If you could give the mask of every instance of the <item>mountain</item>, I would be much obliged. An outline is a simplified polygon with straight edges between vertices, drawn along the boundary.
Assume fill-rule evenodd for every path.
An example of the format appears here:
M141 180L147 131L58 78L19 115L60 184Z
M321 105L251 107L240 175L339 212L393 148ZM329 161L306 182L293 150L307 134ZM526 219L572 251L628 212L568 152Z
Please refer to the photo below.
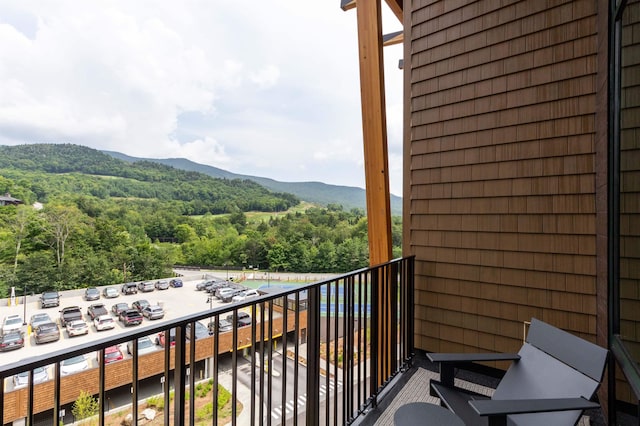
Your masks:
M183 214L199 215L209 213L216 214L237 211L284 211L300 203L300 199L289 193L279 193L248 179L234 179L216 178L204 173L176 168L171 166L142 160L133 163L119 159L92 148L70 144L27 144L14 146L0 146L0 185L15 191L19 198L31 202L66 196L92 196L102 199L116 199L136 203L157 201L165 208L177 209Z
M108 151L102 151L106 154L118 159L132 163L139 161L148 161L170 166L178 169L203 173L216 178L250 180L255 182L275 192L292 194L305 201L323 205L332 204L340 204L347 210L354 208L360 208L366 211L366 199L365 190L357 187L333 185L317 182L282 182L267 178L233 173L211 166L201 164L182 158L153 159L132 157L118 152ZM402 215L402 198L391 194L391 215Z

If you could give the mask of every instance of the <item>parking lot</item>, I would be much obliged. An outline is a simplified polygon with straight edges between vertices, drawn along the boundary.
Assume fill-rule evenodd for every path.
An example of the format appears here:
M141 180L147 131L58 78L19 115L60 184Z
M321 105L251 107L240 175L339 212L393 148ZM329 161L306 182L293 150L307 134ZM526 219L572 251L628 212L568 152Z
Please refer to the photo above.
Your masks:
M39 294L27 298L26 311L26 322L33 315L37 313L47 313L54 321L59 322L61 308L72 306L77 306L81 308L85 320L89 326L89 332L85 335L69 337L65 329L61 327L60 339L56 342L36 344L32 333L27 335L27 326L22 327L25 334L25 343L23 348L0 353L0 363L4 364L18 361L50 351L68 348L84 342L120 333L129 328L123 326L111 312L111 308L114 304L124 302L131 306L133 302L145 298L150 304L163 306L165 313L164 319L150 321L145 318L141 326L150 324L159 325L167 321L192 313L208 310L212 306L226 305L214 298L212 302L208 301L208 293L204 291L196 291L196 285L204 280L201 276L183 277L183 287L177 288L171 287L167 289L127 295L120 294L119 297L107 299L101 296L100 300L86 301L83 296L84 290L65 291L60 293L60 306L56 307L41 309L38 302ZM103 303L115 321L115 328L97 332L87 314L87 308L93 303ZM0 306L0 319L10 315L18 315L23 316L25 307L20 296L18 306ZM90 367L97 366L95 356L85 355ZM12 379L7 379L5 390L10 391L13 387ZM126 344L121 344L120 349L125 357L127 356ZM157 335L149 336L155 344ZM115 286L119 291L121 286ZM160 350L160 345L155 348Z

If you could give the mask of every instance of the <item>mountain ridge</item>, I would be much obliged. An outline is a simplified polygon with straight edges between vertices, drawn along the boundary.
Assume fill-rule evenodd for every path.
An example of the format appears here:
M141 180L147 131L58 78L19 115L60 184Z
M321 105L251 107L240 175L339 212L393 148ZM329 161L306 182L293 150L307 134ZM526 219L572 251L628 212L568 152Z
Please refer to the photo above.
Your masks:
M212 166L205 165L183 158L171 158L159 159L135 157L114 151L101 150L106 154L118 159L129 162L143 161L154 162L183 170L200 172L216 178L231 179L251 180L275 192L283 192L292 194L305 201L325 205L333 203L342 205L344 209L360 208L366 211L366 194L364 189L358 187L335 185L315 181L301 182L283 182L268 178L234 173ZM390 199L392 215L402 215L402 198L391 194Z

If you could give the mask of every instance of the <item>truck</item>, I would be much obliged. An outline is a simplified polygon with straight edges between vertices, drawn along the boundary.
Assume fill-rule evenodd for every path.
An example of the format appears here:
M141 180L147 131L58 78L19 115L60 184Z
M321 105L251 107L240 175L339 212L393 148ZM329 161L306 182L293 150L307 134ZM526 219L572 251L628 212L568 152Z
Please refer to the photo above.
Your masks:
M60 310L60 326L65 328L67 323L76 320L83 320L83 315L80 307L76 306L69 306L71 307L66 307Z
M100 303L94 303L96 304L91 304L87 309L87 314L90 319L93 320L98 317L102 315L108 315L109 313L107 309L104 304Z

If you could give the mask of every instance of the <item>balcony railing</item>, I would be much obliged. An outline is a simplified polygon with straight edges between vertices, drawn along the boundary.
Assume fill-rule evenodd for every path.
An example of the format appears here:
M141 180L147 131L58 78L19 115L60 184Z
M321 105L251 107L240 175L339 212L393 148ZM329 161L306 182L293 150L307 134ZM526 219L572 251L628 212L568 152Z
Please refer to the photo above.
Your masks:
M205 424L218 424L219 384L231 393L225 415L232 424L309 424L343 425L351 423L369 408L376 405L378 397L390 380L410 364L413 351L413 256L377 266L356 271L328 280L264 295L249 301L218 307L154 325L135 327L120 334L34 357L0 367L2 382L21 372L28 372L28 384L23 388L0 387L0 411L4 417L4 424L24 419L29 426L37 423L54 424L63 418L82 391L94 396L100 404L93 424L111 424L114 413L129 412L133 424L146 415L142 405L155 388L161 387L154 397L158 407L156 413L164 416L164 425L197 424L203 413L197 406L200 380L209 383L211 409ZM141 354L136 344L131 345L131 356L115 362L105 362L105 349L147 336L154 337L162 332L166 335L164 349ZM63 375L61 362L79 355L85 358L88 368L76 373ZM228 315L232 316L232 330L200 335L196 322L212 325L212 331ZM36 384L34 370L44 366L52 371L51 379ZM129 404L113 408L113 400L122 399L124 393ZM175 345L169 344L171 333L175 333ZM245 315L243 327L237 323Z

